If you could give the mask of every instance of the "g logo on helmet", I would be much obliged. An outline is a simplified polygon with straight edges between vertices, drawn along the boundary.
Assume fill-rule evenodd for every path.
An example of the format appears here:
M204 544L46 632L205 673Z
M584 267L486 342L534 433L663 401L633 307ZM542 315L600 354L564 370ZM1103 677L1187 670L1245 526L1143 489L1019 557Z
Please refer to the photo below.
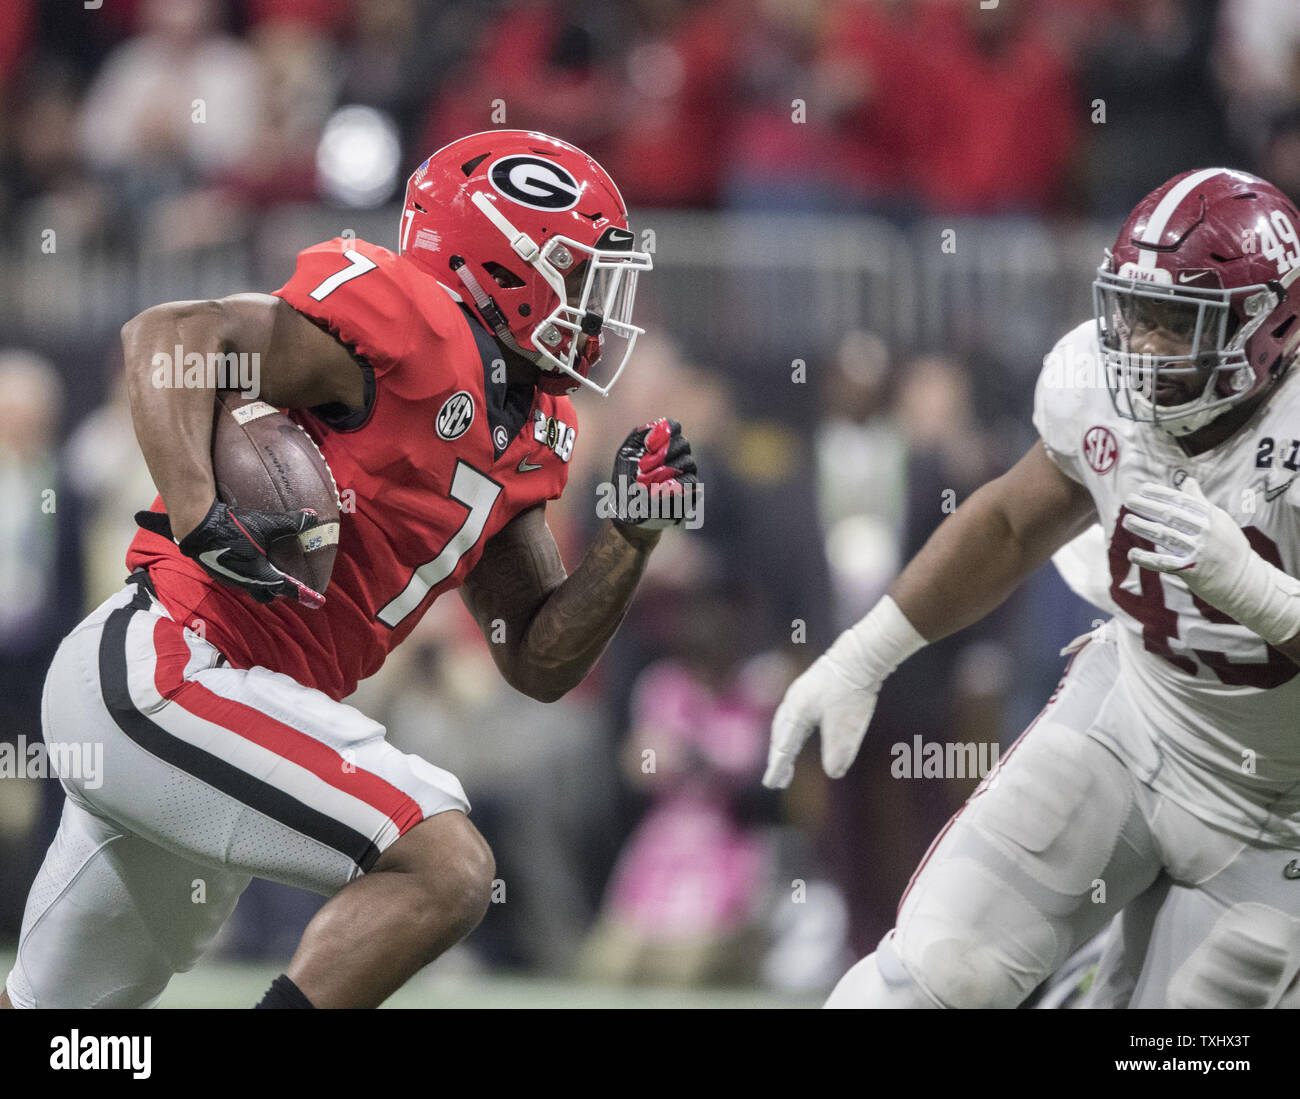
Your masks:
M449 441L457 439L467 431L473 420L475 410L472 396L466 391L458 391L448 398L441 407L437 416L435 425L438 436L444 440Z
M560 165L539 157L523 155L511 155L496 161L489 170L488 177L494 189L513 202L534 209L546 211L562 211L570 209L576 205L580 196L580 188L573 176Z

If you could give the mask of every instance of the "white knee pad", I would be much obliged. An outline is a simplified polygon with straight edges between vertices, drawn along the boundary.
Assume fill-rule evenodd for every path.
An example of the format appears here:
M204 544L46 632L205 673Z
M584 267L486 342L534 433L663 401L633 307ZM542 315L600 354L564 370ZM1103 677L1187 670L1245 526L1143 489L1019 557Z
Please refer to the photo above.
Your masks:
M1300 921L1271 906L1253 902L1235 905L1221 916L1203 942L1188 957L1169 982L1168 1006L1179 1008L1274 1008L1286 997L1289 1003L1297 996L1292 987L1300 970Z
M913 1009L934 1008L944 1006L926 993L904 966L892 942L894 933L892 930L879 944L876 951L853 966L838 983L825 1004L824 1008L874 1008Z
M933 999L948 1008L1017 1007L1064 959L1063 942L1051 922L1039 906L1052 898L1047 894L1035 905L1018 890L1028 883L1016 880L1008 865L995 865L996 857L978 835L970 832L949 836L950 846L918 879L902 907L894 944L902 963Z
M1006 1008L1018 1006L1041 979L1018 982L1006 955L987 945L960 938L946 938L931 942L926 948L918 970L931 994L945 1007L956 1009L985 1008Z

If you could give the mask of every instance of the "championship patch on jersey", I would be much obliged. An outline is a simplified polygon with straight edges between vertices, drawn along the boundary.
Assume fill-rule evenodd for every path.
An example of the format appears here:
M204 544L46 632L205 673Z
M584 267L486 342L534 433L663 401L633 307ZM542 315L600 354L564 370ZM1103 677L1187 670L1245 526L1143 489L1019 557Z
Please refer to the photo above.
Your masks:
M570 460L577 430L552 416L548 416L539 410L535 412L534 437L535 441L544 445L553 450L560 459L566 463Z
M436 430L439 437L448 442L463 436L472 423L474 416L474 404L472 396L467 391L461 390L449 397L442 405L436 419Z
M1084 434L1082 447L1083 455L1089 466L1098 474L1105 474L1113 468L1118 456L1118 444L1112 432L1104 426L1096 425L1088 429Z
M1283 495L1300 473L1300 439L1276 439L1272 436L1265 436L1258 440L1256 451L1255 467L1267 471L1263 487L1264 500L1269 503Z

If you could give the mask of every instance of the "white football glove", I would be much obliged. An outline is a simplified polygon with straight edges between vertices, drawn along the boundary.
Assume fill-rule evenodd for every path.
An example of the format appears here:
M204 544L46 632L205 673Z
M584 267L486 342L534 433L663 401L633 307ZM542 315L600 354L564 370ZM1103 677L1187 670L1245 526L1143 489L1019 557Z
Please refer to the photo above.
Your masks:
M843 777L855 758L875 707L880 686L897 665L927 643L911 625L891 597L885 596L861 622L844 632L831 647L789 687L773 719L769 759L762 783L769 788L786 788L793 777L794 761L815 727L820 728L822 765L829 778Z
M1178 489L1153 482L1145 483L1123 501L1128 512L1121 523L1127 531L1154 543L1154 550L1130 549L1127 559L1145 569L1178 574L1194 594L1276 646L1300 633L1300 582L1277 568L1256 553L1240 527L1227 512L1207 500L1195 479L1188 477Z

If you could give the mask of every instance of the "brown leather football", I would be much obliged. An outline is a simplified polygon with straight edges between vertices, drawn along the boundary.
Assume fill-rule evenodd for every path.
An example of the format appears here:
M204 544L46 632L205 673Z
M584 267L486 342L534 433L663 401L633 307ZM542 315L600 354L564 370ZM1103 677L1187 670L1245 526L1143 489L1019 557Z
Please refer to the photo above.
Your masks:
M326 460L310 436L280 411L260 400L251 400L233 392L218 392L213 433L213 467L218 497L224 504L273 512L314 509L321 523L295 538L280 539L270 548L270 563L320 593L326 592L338 545L340 506L337 487Z

